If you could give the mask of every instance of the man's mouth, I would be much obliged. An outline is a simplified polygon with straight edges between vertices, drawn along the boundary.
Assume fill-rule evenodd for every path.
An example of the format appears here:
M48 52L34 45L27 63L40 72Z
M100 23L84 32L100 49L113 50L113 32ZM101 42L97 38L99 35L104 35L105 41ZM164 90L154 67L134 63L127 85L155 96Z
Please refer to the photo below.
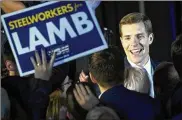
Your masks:
M134 55L139 55L143 49L132 49L134 50L130 50L130 53Z

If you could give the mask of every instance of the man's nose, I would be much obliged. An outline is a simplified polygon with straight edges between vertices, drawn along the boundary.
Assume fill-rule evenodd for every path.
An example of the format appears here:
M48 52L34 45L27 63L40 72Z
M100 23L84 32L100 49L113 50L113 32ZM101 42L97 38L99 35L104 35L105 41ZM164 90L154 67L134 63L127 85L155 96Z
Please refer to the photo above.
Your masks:
M135 37L133 38L132 39L130 45L135 46L137 46L139 44L139 40Z

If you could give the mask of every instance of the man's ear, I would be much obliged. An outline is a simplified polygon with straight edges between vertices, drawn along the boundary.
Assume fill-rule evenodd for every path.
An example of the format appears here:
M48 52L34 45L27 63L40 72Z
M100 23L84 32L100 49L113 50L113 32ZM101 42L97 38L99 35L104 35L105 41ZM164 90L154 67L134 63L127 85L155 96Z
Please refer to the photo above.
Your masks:
M149 36L149 44L150 46L153 42L154 38L154 34L152 32Z
M16 66L15 66L14 62L13 62L10 60L6 60L5 63L5 65L8 71L15 71L16 70Z
M122 44L122 37L120 37L120 40Z
M93 75L89 72L89 75L92 82L93 83L97 84L97 82Z

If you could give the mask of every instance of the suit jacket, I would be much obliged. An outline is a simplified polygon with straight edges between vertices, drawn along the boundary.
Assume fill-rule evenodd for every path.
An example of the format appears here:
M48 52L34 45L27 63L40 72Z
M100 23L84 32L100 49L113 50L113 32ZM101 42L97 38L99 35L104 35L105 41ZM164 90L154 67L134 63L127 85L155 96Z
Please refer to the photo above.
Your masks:
M145 94L143 94L133 91L131 91L127 89L122 85L118 85L106 91L101 95L100 99L102 103L111 107L116 110L121 118L123 118L129 120L155 120L159 117L160 120L160 106L159 102L149 96Z

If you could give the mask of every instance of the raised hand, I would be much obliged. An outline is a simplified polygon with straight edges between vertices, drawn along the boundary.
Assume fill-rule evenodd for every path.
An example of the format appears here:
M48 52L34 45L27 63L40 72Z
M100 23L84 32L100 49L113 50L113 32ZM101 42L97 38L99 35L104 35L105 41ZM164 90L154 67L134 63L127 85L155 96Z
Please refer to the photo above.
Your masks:
M35 56L36 60L35 62L34 57L32 57L30 58L35 70L34 77L38 79L47 80L49 80L52 74L52 69L53 65L56 55L56 53L54 52L49 63L47 62L45 50L41 49L42 59L42 61L38 53L38 51L35 51Z
M81 71L79 78L80 82L88 82L88 75L86 75L83 71L82 69L82 73Z
M89 110L96 106L99 102L99 101L95 95L94 97L94 95L91 91L88 86L85 86L85 87L81 84L76 84L76 89L73 90L74 94L75 97L77 101L82 108L86 110Z

